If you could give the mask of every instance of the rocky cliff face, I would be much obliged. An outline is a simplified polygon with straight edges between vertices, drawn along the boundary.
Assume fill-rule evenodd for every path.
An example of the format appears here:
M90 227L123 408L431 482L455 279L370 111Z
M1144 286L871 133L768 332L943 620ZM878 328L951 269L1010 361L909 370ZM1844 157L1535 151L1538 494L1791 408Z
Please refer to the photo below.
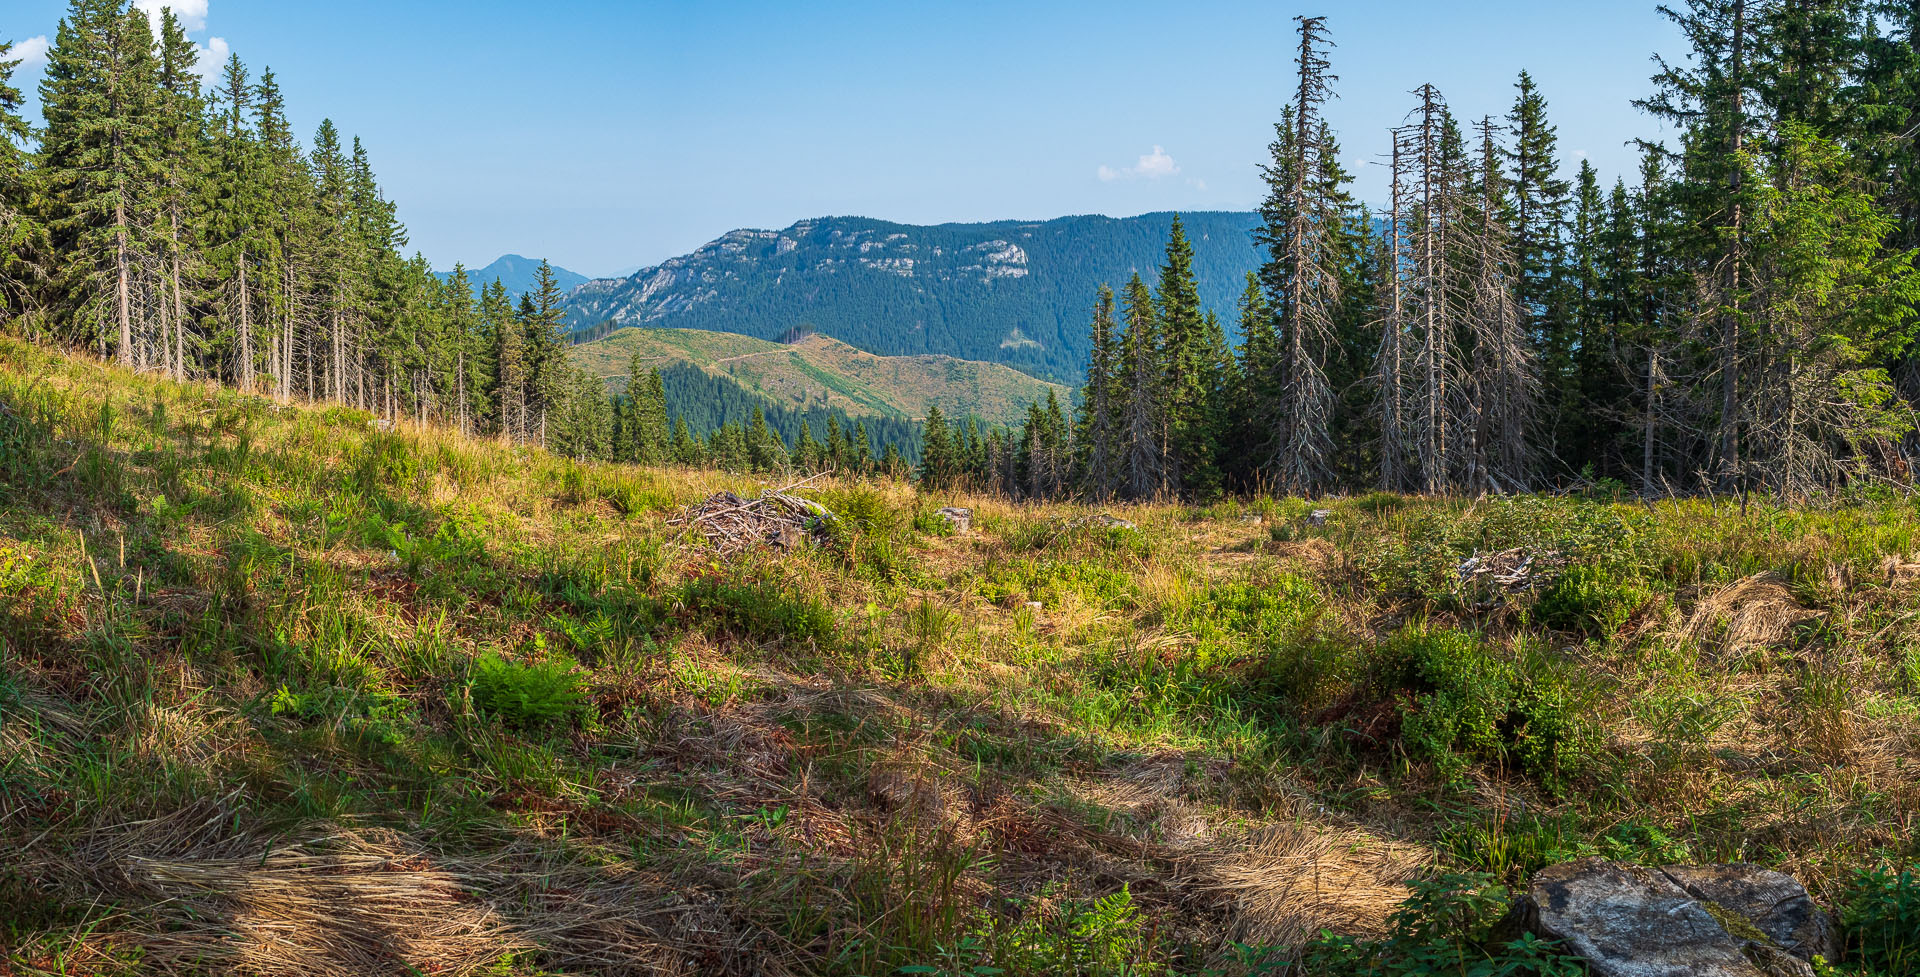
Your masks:
M1172 214L1152 214L1133 218L1073 217L1049 221L915 226L858 218L824 218L802 221L782 230L736 229L686 255L622 278L588 281L568 296L569 320L580 328L605 322L726 331L772 339L799 329L814 329L885 355L932 353L1001 362L1042 374L1070 377L1079 371L1086 351L1088 319L1098 285L1120 287L1134 272L1154 281ZM1203 300L1232 322L1233 302L1258 258L1250 236L1257 218L1251 213L1202 213L1182 216L1194 245Z

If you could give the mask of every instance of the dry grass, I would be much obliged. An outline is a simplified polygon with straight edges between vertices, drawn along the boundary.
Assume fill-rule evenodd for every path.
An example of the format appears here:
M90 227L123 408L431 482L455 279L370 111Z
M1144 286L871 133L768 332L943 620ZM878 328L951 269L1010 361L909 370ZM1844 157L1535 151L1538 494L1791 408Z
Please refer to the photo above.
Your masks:
M1434 855L1423 847L1390 842L1360 830L1339 828L1309 820L1269 825L1222 842L1216 850L1187 859L1188 870L1199 888L1229 901L1231 908L1230 939L1257 945L1293 946L1326 930L1355 935L1374 935L1381 931L1387 916L1406 897L1405 883L1430 867Z

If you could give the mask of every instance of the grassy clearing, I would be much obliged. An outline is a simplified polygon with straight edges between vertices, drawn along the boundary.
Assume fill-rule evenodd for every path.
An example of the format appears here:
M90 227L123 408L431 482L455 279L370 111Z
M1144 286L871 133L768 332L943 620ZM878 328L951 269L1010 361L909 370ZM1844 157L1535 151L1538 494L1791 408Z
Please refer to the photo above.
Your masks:
M377 432L354 410L286 407L208 387L155 382L0 339L0 936L11 973L465 973L1050 974L1257 973L1304 954L1320 973L1409 973L1489 955L1533 973L1562 972L1550 949L1483 948L1509 887L1543 865L1591 853L1645 861L1744 860L1791 870L1845 915L1856 959L1886 974L1912 972L1920 887L1899 869L1920 860L1920 510L1908 499L1850 499L1815 508L1672 501L1344 499L1125 509L1136 530L1069 525L1085 508L916 494L904 484L838 482L811 494L841 516L829 544L723 564L666 524L677 506L754 481L707 471L636 471L418 431ZM1519 548L1552 556L1533 590L1459 586L1454 569L1465 556ZM975 531L951 536L931 510L952 502L976 508Z

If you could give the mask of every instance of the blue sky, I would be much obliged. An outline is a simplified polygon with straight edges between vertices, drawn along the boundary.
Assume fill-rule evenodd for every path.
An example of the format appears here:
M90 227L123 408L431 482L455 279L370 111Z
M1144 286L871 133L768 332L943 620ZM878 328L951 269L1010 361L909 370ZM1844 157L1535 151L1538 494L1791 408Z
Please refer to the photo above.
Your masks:
M298 130L309 135L324 115L363 140L418 249L438 267L482 264L507 251L546 257L584 274L606 274L682 253L736 226L781 227L805 217L848 213L916 223L1253 207L1260 193L1256 170L1290 86L1293 15L1328 15L1340 97L1328 110L1349 161L1377 158L1420 83L1436 83L1464 119L1509 109L1516 73L1529 69L1547 96L1569 171L1585 153L1608 179L1634 171L1628 138L1657 131L1628 101L1647 92L1651 53L1685 53L1651 0L1484 0L1475 4L1379 0L1316 3L1148 2L765 2L694 0L685 2L177 0L198 43L277 71ZM9 0L1 37L52 37L66 0ZM1379 166L1358 171L1362 199L1384 197Z

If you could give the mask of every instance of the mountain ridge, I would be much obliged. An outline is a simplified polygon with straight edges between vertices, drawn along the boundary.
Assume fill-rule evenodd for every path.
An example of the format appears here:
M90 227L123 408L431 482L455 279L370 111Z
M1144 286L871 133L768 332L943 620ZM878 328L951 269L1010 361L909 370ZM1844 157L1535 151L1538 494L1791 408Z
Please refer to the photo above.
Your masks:
M1040 221L1013 220L915 225L861 217L811 217L778 230L747 228L732 230L698 248L622 278L588 280L567 296L568 321L575 329L590 330L608 323L731 332L767 339L809 328L882 356L936 354L1007 365L1042 378L1077 377L1087 353L1089 319L1099 284L1121 288L1131 273L1155 281L1174 212L1157 212L1121 218L1080 214ZM1193 245L1202 301L1232 327L1235 302L1260 257L1251 235L1260 218L1251 211L1202 211L1179 214Z

